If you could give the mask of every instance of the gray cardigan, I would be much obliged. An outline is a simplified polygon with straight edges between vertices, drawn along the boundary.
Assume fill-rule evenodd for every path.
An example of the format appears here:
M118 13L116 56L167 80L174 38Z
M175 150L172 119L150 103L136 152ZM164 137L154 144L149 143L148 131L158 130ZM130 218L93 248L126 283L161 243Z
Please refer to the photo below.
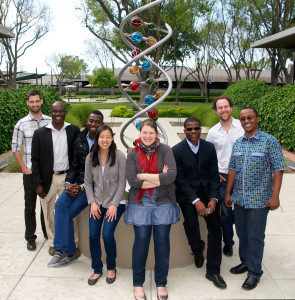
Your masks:
M175 190L174 186L174 182L177 173L175 160L173 155L172 150L168 145L160 143L157 149L158 166L159 174L160 185L157 189L157 195L156 204L161 205L167 203L176 203ZM131 187L128 198L128 203L132 204L136 203L136 196L144 181L137 179L137 174L140 173L140 167L138 163L138 153L133 149L127 154L127 165L126 176L129 183ZM163 168L165 163L168 167L168 173L162 173ZM140 200L140 204L142 203Z
M110 168L110 160L107 161L105 167L104 171L104 175L102 175L102 166L98 165L95 167L92 166L92 160L89 153L86 158L85 165L85 173L84 180L86 193L89 204L95 200L98 205L102 205L105 209L113 205L118 206L120 203L120 201L126 199L125 187L126 183L126 159L124 154L120 151L116 149L116 161L114 165Z

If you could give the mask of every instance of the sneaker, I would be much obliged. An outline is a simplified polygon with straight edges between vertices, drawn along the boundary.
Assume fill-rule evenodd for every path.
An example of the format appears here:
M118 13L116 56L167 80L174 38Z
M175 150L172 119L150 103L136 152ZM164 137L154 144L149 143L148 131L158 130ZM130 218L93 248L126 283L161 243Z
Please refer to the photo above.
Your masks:
M58 265L58 267L63 267L68 265L75 261L79 257L77 251L74 255L65 257Z
M53 257L50 262L49 262L47 266L48 268L53 267L57 267L61 261L65 259L67 256L68 255L64 252L56 251L55 255Z

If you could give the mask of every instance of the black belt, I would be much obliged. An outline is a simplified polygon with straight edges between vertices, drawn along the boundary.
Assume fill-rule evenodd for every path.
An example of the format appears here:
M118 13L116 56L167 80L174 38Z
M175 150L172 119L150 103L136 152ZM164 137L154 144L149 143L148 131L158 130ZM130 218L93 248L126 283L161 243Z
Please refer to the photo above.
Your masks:
M65 171L53 171L53 174L56 175L61 175L67 173L68 170L63 170Z

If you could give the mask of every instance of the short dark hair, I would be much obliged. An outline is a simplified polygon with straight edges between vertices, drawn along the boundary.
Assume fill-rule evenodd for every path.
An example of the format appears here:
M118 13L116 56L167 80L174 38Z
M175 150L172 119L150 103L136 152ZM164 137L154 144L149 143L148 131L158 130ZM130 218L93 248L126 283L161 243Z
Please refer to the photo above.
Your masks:
M98 143L98 139L102 131L109 130L113 138L114 136L112 129L107 125L102 125L96 129L95 142L93 148L91 152L92 164L93 167L95 167L100 164L98 157L99 147ZM110 166L111 167L115 164L116 158L116 151L117 147L114 141L114 139L111 144L109 149L107 161L109 159L111 159Z
M27 95L27 100L28 100L30 96L37 96L37 94L40 98L41 100L42 98L40 92L36 90L30 90Z
M102 111L97 110L93 110L95 111L90 112L88 116L88 119L92 113L93 114L103 117L102 118L103 121L104 119L104 115L100 112Z
M250 109L253 110L254 113L257 118L258 114L258 113L256 109L252 107L245 107L241 109L240 112L240 114L242 110Z
M217 101L222 99L226 99L228 102L231 108L232 107L234 106L234 102L232 101L230 97L226 96L221 96L223 95L219 96L216 98L214 100L212 104L212 109L217 110Z
M187 123L192 122L198 122L200 127L201 127L201 122L198 118L194 117L188 117L184 122L184 128L186 128L187 124Z
M158 131L156 122L152 119L145 119L145 120L141 122L140 127L140 133L142 129L145 125L149 126L155 130L156 134L158 134Z
M58 104L62 105L65 110L66 111L67 111L67 107L66 107L65 103L64 103L61 101L54 101L56 102L52 103L50 111L51 111L53 106L57 104Z

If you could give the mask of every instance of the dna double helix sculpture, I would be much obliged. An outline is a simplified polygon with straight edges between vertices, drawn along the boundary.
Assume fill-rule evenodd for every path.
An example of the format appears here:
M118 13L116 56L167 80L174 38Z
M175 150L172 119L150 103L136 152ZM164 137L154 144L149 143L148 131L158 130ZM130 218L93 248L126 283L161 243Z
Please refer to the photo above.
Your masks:
M124 18L120 26L120 34L123 40L128 46L131 49L133 58L123 67L118 75L118 85L123 95L140 111L127 121L123 126L120 133L120 138L122 143L127 149L130 147L125 140L124 132L129 125L133 124L134 120L144 115L155 120L160 131L164 139L164 143L168 144L168 138L166 132L159 122L157 122L158 116L158 112L155 106L162 102L169 94L172 88L172 81L168 74L147 55L168 40L172 34L172 28L167 24L165 24L166 29L162 29L153 23L145 23L142 19L136 15L161 3L164 0L156 0L133 11ZM166 92L158 89L155 95L146 95L145 100L146 107L141 106L129 96L127 90L136 91L140 90L141 85L153 85L158 81L166 79L157 78L159 79L149 78L144 81L131 81L127 88L124 88L121 80L124 73L128 68L131 74L136 75L140 68L144 71L148 72L152 67L156 68L168 81L168 86ZM152 36L144 37L140 31L136 31L132 33L124 33L123 31L124 27L127 22L131 22L131 27L139 30L140 27L145 26L150 30L157 30L168 34L158 41ZM149 47L142 52L136 45L144 40ZM136 127L140 127L140 123L137 123Z

